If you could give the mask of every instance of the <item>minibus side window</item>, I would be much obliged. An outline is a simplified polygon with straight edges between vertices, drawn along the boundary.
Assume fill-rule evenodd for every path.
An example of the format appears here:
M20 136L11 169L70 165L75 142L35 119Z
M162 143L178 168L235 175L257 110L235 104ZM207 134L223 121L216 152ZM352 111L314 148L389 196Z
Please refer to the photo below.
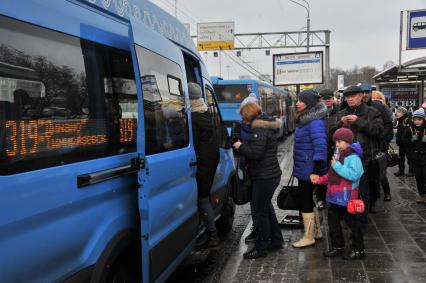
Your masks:
M185 147L189 145L188 120L185 105L185 98L182 91L182 72L178 64L170 60L140 46L136 46L137 59L140 70L143 97L145 126L145 148L146 154L154 154L174 150Z
M226 129L224 125L222 123L217 104L213 96L212 92L209 88L205 88L205 92L207 96L208 107L210 112L211 112L213 120L213 126L216 133L217 141L220 147L224 147L226 146L227 138Z
M137 104L137 94L130 53L83 39L0 16L0 175L7 175L135 151L136 151Z

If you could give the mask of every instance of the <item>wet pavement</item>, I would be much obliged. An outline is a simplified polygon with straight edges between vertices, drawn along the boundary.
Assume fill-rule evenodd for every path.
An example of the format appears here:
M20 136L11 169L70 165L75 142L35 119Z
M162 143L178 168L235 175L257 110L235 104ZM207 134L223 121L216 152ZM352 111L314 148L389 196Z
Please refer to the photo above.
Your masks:
M420 282L426 282L426 204L415 204L416 191L414 178L398 177L393 176L398 167L388 168L388 177L391 185L392 201L388 202L378 201L377 206L378 214L370 214L368 229L365 235L366 255L365 260L345 261L339 258L327 259L322 256L322 252L327 248L329 243L325 216L326 210L321 212L324 217L322 225L322 230L325 237L314 246L301 249L292 248L291 243L299 239L302 235L302 230L298 229L282 228L282 232L285 242L283 250L270 252L268 257L254 260L244 260L242 255L247 249L244 239L250 232L251 222L247 227L239 243L235 245L219 279L214 282L373 282L396 282L400 283L407 282L413 283ZM284 173L281 184L286 184L291 174L292 163L291 150L291 142L286 142L286 148L280 149L284 157L280 163ZM288 213L295 214L295 212L283 211L276 208L278 219L282 219ZM276 205L278 189L272 203ZM348 230L346 229L345 238L348 242Z
M249 205L244 205L242 206L236 206L235 217L232 231L225 235L220 235L222 241L219 247L213 249L201 250L194 252L189 256L185 260L170 277L167 281L169 283L183 283L194 282L210 283L219 282L228 260L236 249L238 249L242 235L250 221L250 209ZM279 144L278 149L278 159L282 162L283 158L288 156L291 141L291 137L287 139Z

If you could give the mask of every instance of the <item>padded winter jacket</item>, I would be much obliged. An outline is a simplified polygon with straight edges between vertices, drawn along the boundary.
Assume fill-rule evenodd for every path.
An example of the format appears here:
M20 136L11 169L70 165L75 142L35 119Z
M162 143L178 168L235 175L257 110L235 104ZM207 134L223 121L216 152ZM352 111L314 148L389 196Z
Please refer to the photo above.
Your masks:
M277 157L277 143L276 132L281 128L281 120L269 118L267 115L262 114L260 118L254 120L251 124L251 130L249 142L241 145L239 149L240 154L248 160L248 169L250 177L253 180L268 179L279 178L282 174Z
M314 161L318 161L321 165L320 172L314 172L319 174L325 174L326 170L327 152L327 134L326 123L324 119L327 113L327 108L322 102L313 107L299 117L296 122L296 127L293 154L294 163L293 168L293 176L301 180L306 181L310 180L309 176L313 173L314 169Z
M362 156L362 151L361 147L359 143L351 144L351 147L354 151L354 153L344 158L343 164L337 161L330 167L338 174L340 178L340 183L335 185L328 182L328 174L321 176L320 175L319 184L323 185L327 185L326 202L337 205L346 207L349 200L358 199L359 182L364 172L363 165L360 157Z
M357 107L353 108L348 107L340 111L337 116L337 120L338 122L333 132L339 128L343 127L343 123L340 119L344 116L351 115L357 115L358 118L355 122L347 124L354 134L354 141L359 142L363 150L363 158L364 170L368 172L367 168L371 165L372 158L372 154L376 155L380 150L380 144L382 139L382 135L384 127L380 112L374 108L363 103Z

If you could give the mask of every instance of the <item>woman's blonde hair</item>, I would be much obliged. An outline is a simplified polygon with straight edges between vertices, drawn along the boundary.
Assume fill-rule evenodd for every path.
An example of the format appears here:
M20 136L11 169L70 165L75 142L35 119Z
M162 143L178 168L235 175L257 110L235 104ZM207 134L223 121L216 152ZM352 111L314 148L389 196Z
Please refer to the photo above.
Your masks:
M251 122L259 116L261 115L262 111L261 107L256 103L249 103L245 105L240 109L240 113L244 121Z
M378 100L382 102L384 104L386 104L386 100L384 94L382 92L378 91L372 91L372 100Z

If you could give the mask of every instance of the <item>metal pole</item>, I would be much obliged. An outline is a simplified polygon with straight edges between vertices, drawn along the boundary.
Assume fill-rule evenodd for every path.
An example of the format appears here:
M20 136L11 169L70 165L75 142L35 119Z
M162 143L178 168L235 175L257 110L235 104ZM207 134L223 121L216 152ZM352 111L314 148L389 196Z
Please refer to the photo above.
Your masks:
M222 77L222 73L221 70L222 72L221 67L221 50L219 50L219 77Z
M330 32L326 32L325 35L325 45L326 43L325 50L325 73L326 87L328 88L330 87L329 83L330 79Z
M403 11L401 11L400 14L400 30L399 47L399 65L398 67L400 72L401 68L402 48L402 44L403 28Z
M308 11L307 26L307 50L309 53L310 37L310 16Z
M174 14L175 12L175 18L177 18L177 4L178 0L175 0L175 9Z

